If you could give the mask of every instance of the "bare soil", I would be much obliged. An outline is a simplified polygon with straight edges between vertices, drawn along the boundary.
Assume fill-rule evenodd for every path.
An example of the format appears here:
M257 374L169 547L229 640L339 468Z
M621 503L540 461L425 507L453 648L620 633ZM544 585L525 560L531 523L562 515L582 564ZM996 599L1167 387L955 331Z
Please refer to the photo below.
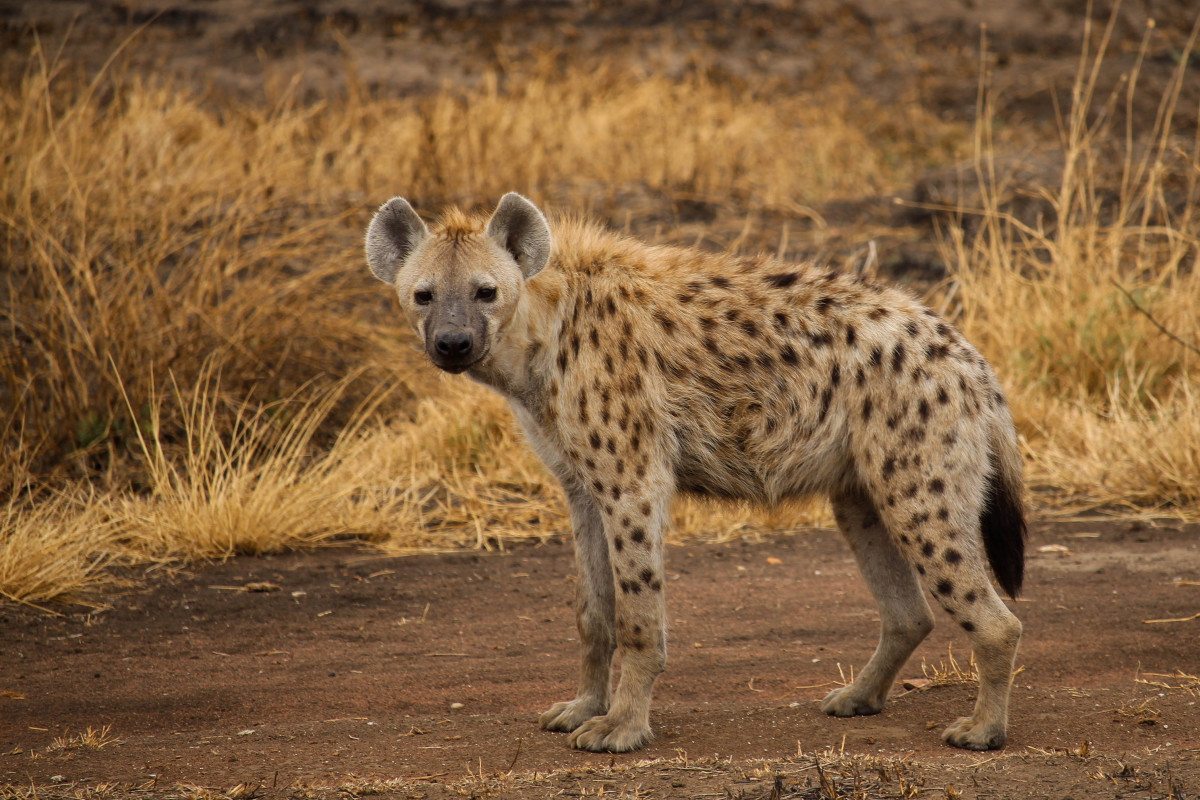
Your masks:
M652 723L658 739L640 753L615 756L570 751L563 735L538 730L537 713L572 694L577 664L571 546L559 538L503 553L394 558L351 547L227 560L109 598L107 609L53 615L9 605L0 616L6 635L0 658L0 784L36 786L39 796L73 795L84 787L136 793L199 786L277 796L369 789L416 797L454 796L460 792L519 797L648 786L659 796L766 795L778 773L784 793L802 791L817 752L879 784L879 762L928 787L952 785L966 797L1194 797L1200 794L1200 688L1194 678L1154 676L1200 672L1200 622L1147 622L1192 616L1200 606L1200 572L1200 527L1099 522L1035 526L1026 593L1011 606L1026 624L1013 695L1010 741L1002 753L968 754L943 746L938 731L970 708L974 687L969 681L897 691L879 716L846 720L826 717L816 703L850 668L863 666L876 643L878 616L847 548L833 531L807 531L750 541L671 547L668 553L671 658L657 686ZM965 669L969 653L956 627L944 619L903 673L914 680L952 656ZM97 748L73 740L90 728L115 741Z

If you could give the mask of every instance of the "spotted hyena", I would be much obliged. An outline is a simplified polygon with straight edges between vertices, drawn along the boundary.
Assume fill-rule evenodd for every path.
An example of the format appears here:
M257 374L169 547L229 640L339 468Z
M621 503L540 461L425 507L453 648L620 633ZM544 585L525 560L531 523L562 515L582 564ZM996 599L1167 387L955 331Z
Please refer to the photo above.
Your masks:
M530 442L565 489L574 533L578 575L577 615L583 667L575 699L552 705L539 719L542 728L569 732L572 747L597 751L629 751L650 741L650 689L667 661L662 534L672 498L678 492L767 503L817 493L827 495L879 608L883 629L877 650L854 682L825 696L821 709L836 717L879 713L901 666L934 625L921 583L966 633L978 663L980 686L973 714L949 725L942 737L952 745L973 749L999 748L1005 741L1011 672L1022 626L993 590L985 564L1013 597L1022 586L1025 530L1019 459L1013 425L996 377L982 357L950 324L901 291L816 267L644 244L580 221L549 222L521 195L507 194L487 221L451 209L430 230L402 197L382 205L366 233L366 256L373 275L393 286L432 363L446 372L466 374L505 396ZM621 648L620 679L613 696L610 671L615 650Z

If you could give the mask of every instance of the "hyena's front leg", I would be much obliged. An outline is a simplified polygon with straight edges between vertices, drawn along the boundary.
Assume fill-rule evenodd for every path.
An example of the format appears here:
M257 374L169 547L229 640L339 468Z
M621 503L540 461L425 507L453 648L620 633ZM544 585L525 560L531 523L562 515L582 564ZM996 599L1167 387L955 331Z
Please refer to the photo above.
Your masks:
M539 725L546 730L571 732L589 719L606 713L609 709L612 659L615 648L614 621L614 591L609 549L599 511L590 496L575 482L563 483L566 490L572 523L577 567L577 623L582 649L581 671L577 696L570 701L556 703L539 717Z
M624 492L610 490L608 500L602 501L615 589L616 635L621 654L621 677L611 706L607 714L589 719L572 733L569 743L576 748L594 751L624 752L641 748L653 738L648 720L653 683L666 664L666 638L662 530L668 500L664 497L649 497L642 488Z

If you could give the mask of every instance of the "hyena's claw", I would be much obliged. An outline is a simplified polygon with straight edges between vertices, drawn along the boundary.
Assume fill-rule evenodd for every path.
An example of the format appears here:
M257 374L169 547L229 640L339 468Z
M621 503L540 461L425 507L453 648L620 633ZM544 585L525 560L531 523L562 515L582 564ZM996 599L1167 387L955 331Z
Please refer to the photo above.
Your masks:
M943 740L950 745L970 750L982 751L1002 748L1006 742L1006 728L977 722L971 717L961 717L945 729L942 735Z
M874 715L881 712L885 703L885 698L876 696L861 696L853 684L830 691L821 702L820 707L823 712L832 716L841 717L848 717L862 715Z
M603 714L608 710L603 703L591 698L577 698L571 701L556 703L539 717L539 726L543 729L551 731L568 732L574 731L589 719Z
M627 752L642 748L654 738L648 722L609 715L593 717L585 722L572 733L568 741L571 746L577 749L595 752Z

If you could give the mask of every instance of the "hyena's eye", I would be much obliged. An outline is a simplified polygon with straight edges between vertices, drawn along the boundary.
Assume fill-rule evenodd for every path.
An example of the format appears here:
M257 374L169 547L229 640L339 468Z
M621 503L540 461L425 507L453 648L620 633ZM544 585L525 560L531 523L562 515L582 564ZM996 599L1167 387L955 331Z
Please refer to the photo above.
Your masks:
M476 299L484 302L492 302L496 296L496 287L485 286L477 289L475 296Z
M418 305L427 305L431 302L433 297L432 292L425 290L416 290L413 296L414 302Z

